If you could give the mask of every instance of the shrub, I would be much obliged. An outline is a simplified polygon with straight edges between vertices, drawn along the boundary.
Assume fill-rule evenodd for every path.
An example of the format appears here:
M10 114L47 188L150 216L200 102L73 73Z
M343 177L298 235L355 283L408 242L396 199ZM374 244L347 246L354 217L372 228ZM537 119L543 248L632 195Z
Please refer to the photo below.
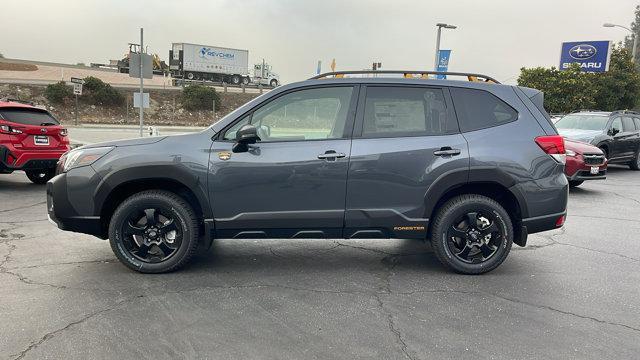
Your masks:
M87 91L86 97L92 105L120 105L124 103L125 98L121 93L110 85L95 77L87 77L83 79L85 80L84 87Z
M104 83L101 79L91 76L84 78L84 86L83 84L84 89L91 91L96 91L104 87L105 87L106 83Z
M71 87L67 86L63 80L59 82L54 84L47 85L44 95L50 102L55 103L62 103L67 98L72 96L73 92Z
M211 110L213 101L215 101L216 110L220 108L220 98L214 88L201 85L191 85L184 88L182 95L182 104L185 109L190 110Z

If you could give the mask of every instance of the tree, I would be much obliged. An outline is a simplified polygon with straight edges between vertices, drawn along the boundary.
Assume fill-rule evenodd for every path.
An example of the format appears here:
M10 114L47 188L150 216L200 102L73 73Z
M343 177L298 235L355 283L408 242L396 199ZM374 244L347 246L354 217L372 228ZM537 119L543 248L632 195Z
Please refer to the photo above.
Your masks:
M554 67L549 69L540 67L530 69L522 68L518 81L518 85L534 88L543 91L545 95L545 108L552 113L564 113L579 109L583 109L592 108L595 104L593 97L589 94L593 92L593 85L581 70L578 64L573 64L569 69L562 71Z
M562 71L555 68L522 68L518 81L518 85L539 89L545 93L545 108L552 113L564 113L581 109L595 109L609 111L624 109L632 109L637 106L640 95L640 74L631 61L630 52L619 44L612 51L609 71L602 73L591 73L581 72L578 64L573 64L569 69Z
M634 12L635 14L635 19L631 25L631 29L637 37L640 32L640 5L637 5ZM627 35L624 40L624 47L630 52L632 52L633 44L634 39L632 35ZM640 64L640 44L635 55L636 65Z

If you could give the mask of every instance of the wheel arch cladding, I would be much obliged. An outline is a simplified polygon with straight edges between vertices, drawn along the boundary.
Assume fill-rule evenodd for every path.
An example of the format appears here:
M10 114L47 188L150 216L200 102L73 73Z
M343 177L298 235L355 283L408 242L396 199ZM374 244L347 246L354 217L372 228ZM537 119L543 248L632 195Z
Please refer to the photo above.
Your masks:
M103 231L105 235L112 214L118 205L128 197L138 192L153 189L169 191L185 199L192 208L200 220L212 217L208 201L203 189L206 184L200 184L198 178L193 175L180 171L174 166L156 166L127 169L108 177L98 186L95 196L97 213L101 219Z
M519 245L523 246L525 239L521 242L521 224L525 209L522 208L522 203L514 193L506 185L493 181L479 181L453 184L441 190L438 194L428 193L426 199L427 203L426 214L430 220L436 215L436 211L442 207L447 201L457 196L465 194L476 194L485 196L498 202L508 213L514 229L514 242ZM429 227L427 236L430 237L432 226Z

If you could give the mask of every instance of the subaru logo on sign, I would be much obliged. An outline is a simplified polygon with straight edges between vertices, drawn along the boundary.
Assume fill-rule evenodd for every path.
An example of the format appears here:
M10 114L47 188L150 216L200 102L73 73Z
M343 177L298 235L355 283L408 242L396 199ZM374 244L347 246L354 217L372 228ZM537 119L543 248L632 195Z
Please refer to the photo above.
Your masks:
M569 53L571 57L575 59L582 60L588 59L594 56L597 52L596 48L594 46L586 44L582 44L574 46L570 49Z
M559 70L566 70L573 66L578 65L581 71L588 72L603 72L607 71L609 67L611 48L611 41L584 41L568 42L562 43Z
M214 57L216 57L224 59L231 60L234 58L234 54L216 51L213 49L205 47L202 47L199 52L201 58Z

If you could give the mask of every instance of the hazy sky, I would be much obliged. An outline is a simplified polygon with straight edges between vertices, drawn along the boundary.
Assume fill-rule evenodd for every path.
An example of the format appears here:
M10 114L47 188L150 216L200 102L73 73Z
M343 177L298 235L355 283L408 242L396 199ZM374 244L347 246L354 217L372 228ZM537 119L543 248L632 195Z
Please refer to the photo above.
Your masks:
M458 25L458 30L444 30L441 49L452 49L450 70L486 73L504 82L514 83L521 66L558 66L561 41L602 40L621 41L626 34L624 29L602 27L602 22L612 22L628 26L633 20L633 10L639 0L451 0L447 1L371 0L344 1L334 0L226 0L192 1L102 0L1 0L0 23L0 51L5 57L71 63L104 63L122 57L129 42L139 42L139 27L145 28L145 44L166 61L171 42L187 42L248 49L251 63L266 59L285 82L301 80L314 74L318 59L323 61L323 70L328 70L331 59L335 58L339 70L368 68L373 60L382 62L385 69L432 69L434 58L436 23L443 22Z

